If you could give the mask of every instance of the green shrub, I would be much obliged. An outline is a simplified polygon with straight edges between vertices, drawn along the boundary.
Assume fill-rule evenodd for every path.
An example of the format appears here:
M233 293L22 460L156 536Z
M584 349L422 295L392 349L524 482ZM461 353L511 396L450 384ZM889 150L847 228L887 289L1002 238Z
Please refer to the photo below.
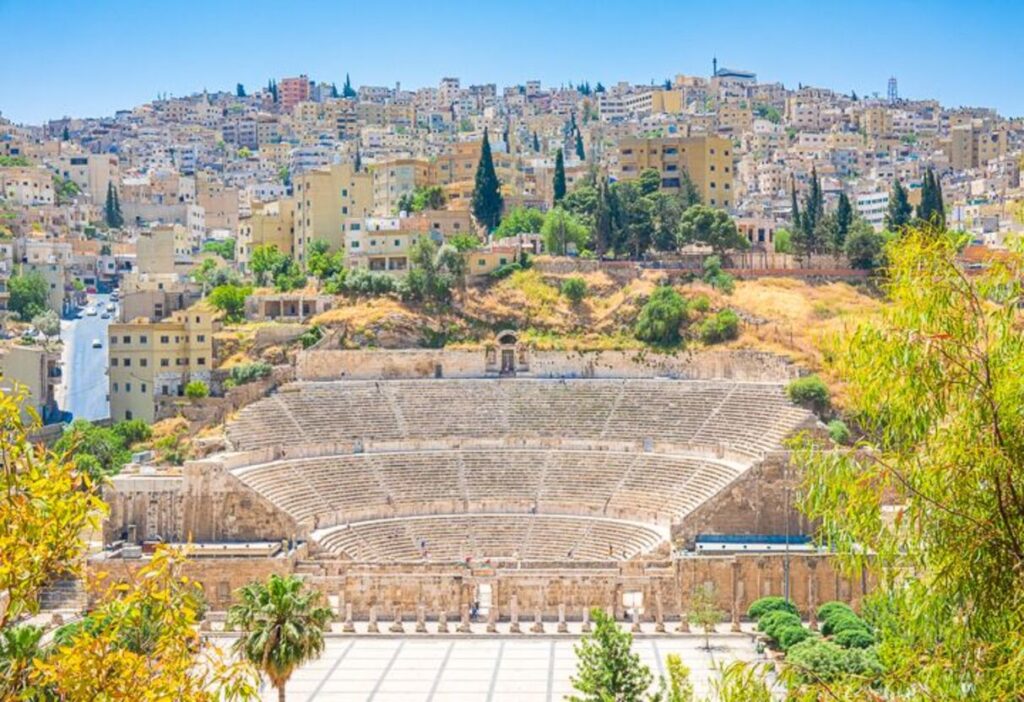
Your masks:
M871 646L875 643L875 638L873 634L866 629L849 628L840 631L833 636L833 641L844 648L867 648Z
M817 611L817 617L820 622L826 621L840 613L844 613L855 614L852 608L846 603L839 601L830 601L820 606Z
M786 388L787 395L793 402L809 408L819 413L828 408L830 403L830 394L827 386L816 374L792 380Z
M787 651L793 646L815 635L813 632L801 625L789 625L781 628L777 633L776 639L780 647L783 651Z
M748 609L747 616L752 620L756 621L770 612L779 611L787 611L799 617L799 613L794 603L782 597L774 596L761 598L753 602Z
M489 276L494 279L501 279L509 276L513 273L523 269L523 266L518 262L512 262L503 265L490 273Z
M835 644L818 638L808 638L791 646L786 653L786 663L791 664L799 681L805 683L810 682L816 679L826 683L833 681L845 673L848 665L846 651Z
M319 325L313 325L298 338L303 348L304 349L308 349L322 339L324 334L322 327Z
M234 386L245 384L268 376L272 370L272 366L268 363L259 361L243 364L232 367L230 373L230 380Z
M739 333L739 318L733 310L726 309L707 319L700 325L699 332L701 340L706 344L719 343L737 338Z
M828 422L828 432L831 440L837 444L848 444L851 438L851 434L849 429L845 423L841 420L836 419Z
M828 636L837 634L841 631L855 629L869 631L867 623L854 613L848 613L838 612L824 621L822 625L822 631L823 635Z
M129 447L137 443L149 440L152 435L152 429L144 420L138 419L126 420L115 423L111 428L114 433L120 438L125 447Z
M185 396L191 399L200 399L208 397L209 393L209 389L206 383L200 380L193 380L186 384L184 391Z
M763 632L770 637L777 640L778 634L783 627L794 625L800 625L801 621L798 615L788 611L782 610L776 610L765 614L759 619L757 629Z
M694 312L703 314L708 312L710 309L710 299L705 295L699 295L690 299L688 305L688 309Z
M562 283L561 288L561 293L574 305L579 303L588 293L587 285L583 278L576 276L565 279Z
M653 344L664 346L673 346L681 341L680 327L686 318L686 302L672 286L661 286L654 291L639 313L633 330L637 339Z

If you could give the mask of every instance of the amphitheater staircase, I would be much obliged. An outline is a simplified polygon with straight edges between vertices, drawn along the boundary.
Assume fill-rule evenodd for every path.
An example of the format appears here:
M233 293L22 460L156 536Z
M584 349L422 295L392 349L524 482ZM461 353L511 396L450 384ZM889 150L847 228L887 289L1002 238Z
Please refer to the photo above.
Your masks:
M637 454L630 463L626 470L622 472L622 474L617 484L611 491L608 497L605 501L602 510L602 514L607 515L607 511L609 506L615 498L617 494L629 478L640 459L643 454Z
M380 390L384 395L389 407L393 414L395 421L395 425L399 432L403 436L408 434L408 427L403 413L401 408L394 398L394 393L387 390Z
M626 386L624 383L620 385L612 405L606 416L603 427L600 434L603 437L607 435L608 430L613 418L617 416L617 411L621 403L626 391Z

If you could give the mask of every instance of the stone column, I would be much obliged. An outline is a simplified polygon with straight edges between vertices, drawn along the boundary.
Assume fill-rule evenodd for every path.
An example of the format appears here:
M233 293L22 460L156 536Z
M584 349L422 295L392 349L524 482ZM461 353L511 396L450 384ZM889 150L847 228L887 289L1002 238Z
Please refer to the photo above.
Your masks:
M665 628L663 604L661 591L660 588L655 592L655 633L664 633L666 629Z
M447 613L443 609L440 613L438 618L437 633L441 634L445 634L449 633L449 630L447 622Z
M417 611L415 631L418 633L426 633L427 631L425 620L425 607L422 603L417 606Z
M486 630L487 633L497 633L498 608L492 603L488 611L488 618Z
M371 605L369 609L369 619L367 633L379 633L379 629L377 621L377 611L375 605Z
M631 618L632 622L631 627L631 633L640 633L641 629L638 609L634 608L631 613Z
M732 622L731 627L731 632L740 632L740 613L742 593L742 589L740 579L740 562L734 558L731 564L732 598L731 618Z
M590 621L590 611L588 607L584 604L582 611L582 626L581 631L584 633L590 633L592 629Z
M689 624L688 619L688 615L686 612L682 612L680 616L680 620L676 630L679 633L690 633L691 630Z
M470 622L470 612L468 603L461 605L461 619L460 624L456 630L460 633L472 633Z
M512 595L510 601L510 633L518 634L521 633L519 622L518 599L516 595Z
M405 633L400 611L396 606L394 613L394 620L389 629L389 633Z
M558 620L557 633L568 633L568 629L566 621L566 608L564 602L558 605Z
M345 616L342 628L343 633L354 633L355 629L353 621L353 605L350 603L345 603Z
M531 633L544 633L544 626L542 618L542 612L538 609L535 614L535 619L534 623L530 628Z

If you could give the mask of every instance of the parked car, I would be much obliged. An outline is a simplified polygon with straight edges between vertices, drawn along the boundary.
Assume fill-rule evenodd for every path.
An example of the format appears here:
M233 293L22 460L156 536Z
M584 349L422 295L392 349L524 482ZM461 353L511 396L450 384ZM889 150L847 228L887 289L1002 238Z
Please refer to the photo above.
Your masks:
M88 316L95 316L97 315L97 311L95 307L86 307L85 314Z
M92 348L102 348L102 341L98 338L94 338L92 341Z

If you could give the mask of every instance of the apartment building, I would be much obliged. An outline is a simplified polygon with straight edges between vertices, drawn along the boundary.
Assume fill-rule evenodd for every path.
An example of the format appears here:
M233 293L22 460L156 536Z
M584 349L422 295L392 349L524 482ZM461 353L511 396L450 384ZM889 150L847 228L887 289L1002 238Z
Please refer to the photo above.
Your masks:
M373 207L373 175L364 172L356 173L352 164L336 164L326 168L313 170L295 177L293 186L295 203L293 248L296 258L304 264L306 247L313 241L324 240L332 250L344 250L347 231L353 227L360 229L360 221L371 214Z
M387 216L397 213L399 199L407 195L411 195L417 188L427 186L430 176L430 163L424 159L395 159L379 163L372 167L373 185L374 213L379 216Z
M282 78L278 84L278 101L283 111L290 112L296 104L310 99L311 88L308 76L303 74L297 77Z
M72 180L79 188L81 192L88 194L94 203L101 204L105 202L108 188L111 183L118 184L119 178L119 161L117 156L110 154L61 154L57 160L57 166L59 173L63 178Z
M10 343L0 348L0 390L9 393L17 389L24 391L26 396L22 411L24 419L29 419L27 411L29 407L36 412L44 425L61 420L56 400L56 390L61 380L61 353L60 344L30 344Z
M262 203L254 203L251 215L240 219L236 247L236 261L243 272L248 270L250 259L256 246L276 246L278 250L290 256L294 256L294 243L295 227L294 223L295 201L290 198Z
M52 175L47 169L28 167L12 167L10 168L0 168L0 199L5 199L11 204L25 206L53 205L55 200Z
M732 141L720 137L701 136L693 137L638 138L628 137L619 141L618 166L618 176L626 180L637 178L644 169L655 169L661 176L662 189L672 193L678 191L681 185L681 174L686 173L697 189L704 203L712 206L726 208L734 206L733 187L734 176L733 167Z
M213 355L213 335L220 329L213 312L196 306L173 313L167 320L155 322L143 319L125 323L115 323L108 326L109 391L112 420L142 419L148 422L155 422L159 398L183 395L185 385L194 379L208 382L215 363Z

